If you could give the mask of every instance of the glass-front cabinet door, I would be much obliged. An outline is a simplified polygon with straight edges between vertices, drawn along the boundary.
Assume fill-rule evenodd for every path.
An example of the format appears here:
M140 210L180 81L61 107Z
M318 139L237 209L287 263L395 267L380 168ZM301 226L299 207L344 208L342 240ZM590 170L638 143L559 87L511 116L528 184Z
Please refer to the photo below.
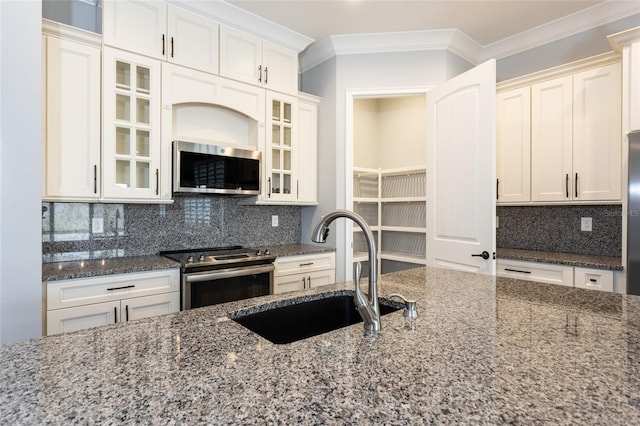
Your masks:
M297 112L297 99L289 96L267 92L267 115L269 122L267 129L267 143L265 167L266 173L266 182L265 201L293 201L297 199L296 165L297 131L295 127Z
M159 199L160 191L160 61L109 48L104 48L103 73L103 146L104 198Z

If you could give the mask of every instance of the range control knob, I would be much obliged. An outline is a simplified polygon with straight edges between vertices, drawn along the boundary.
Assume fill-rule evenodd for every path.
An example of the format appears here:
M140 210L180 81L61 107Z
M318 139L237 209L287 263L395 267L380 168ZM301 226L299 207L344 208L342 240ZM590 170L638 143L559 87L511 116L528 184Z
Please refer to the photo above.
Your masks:
M199 261L202 262L205 260L205 256L204 255L200 255L198 258Z
M256 256L262 256L263 254L264 253L260 250L259 249L256 253Z
M265 255L269 255L270 253L269 249L265 249L264 253Z
M194 257L191 255L190 254L187 258L187 262L192 263L194 261Z

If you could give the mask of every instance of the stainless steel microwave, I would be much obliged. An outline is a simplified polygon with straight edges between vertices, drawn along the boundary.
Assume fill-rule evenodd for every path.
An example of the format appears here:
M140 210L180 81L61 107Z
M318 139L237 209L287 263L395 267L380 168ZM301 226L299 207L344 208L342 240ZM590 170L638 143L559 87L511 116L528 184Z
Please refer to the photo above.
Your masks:
M261 152L251 150L181 141L173 141L173 193L202 193L244 195L259 195L261 186Z

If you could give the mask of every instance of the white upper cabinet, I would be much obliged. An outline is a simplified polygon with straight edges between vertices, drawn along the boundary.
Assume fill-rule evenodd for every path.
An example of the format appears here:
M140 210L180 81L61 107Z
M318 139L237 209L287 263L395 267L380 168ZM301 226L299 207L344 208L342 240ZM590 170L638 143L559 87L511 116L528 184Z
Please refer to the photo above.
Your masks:
M262 197L265 202L295 202L297 197L297 161L298 157L297 144L297 101L295 97L268 92L266 97L267 105L267 125L265 155L264 165L266 186L263 190Z
M613 55L606 54L566 66L543 71L501 84L503 89L497 96L497 203L554 203L621 202L622 160L622 104L621 65Z
M573 157L574 199L583 200L621 200L621 162L622 140L621 119L622 115L621 82L621 68L619 63L575 74L573 82L574 99L573 112Z
M52 35L45 35L43 39L43 174L42 196L44 200L94 200L100 198L100 76L101 70L100 45L69 38L65 39ZM55 32L56 24L51 23L47 28L51 27Z
M220 72L222 76L286 93L297 94L298 86L298 56L295 51L276 45L253 36L224 26L220 26Z
M497 202L517 202L530 201L531 153L531 105L530 86L520 88L497 94L497 136L496 140L497 158Z
M160 200L160 195L160 90L161 62L156 60L111 48L105 47L103 53L103 184L104 198L113 199ZM169 168L162 173L171 173Z
M297 128L298 134L297 199L298 204L317 204L317 113L319 98L306 95L298 98L298 119Z
M165 60L192 68L213 73L218 73L218 24L210 19L160 1L136 0L108 0L103 2L103 32L104 44L159 59Z
M531 152L532 162L531 192L533 201L565 201L571 199L572 165L572 76L566 76L533 85L531 89L532 102L531 131L532 148Z

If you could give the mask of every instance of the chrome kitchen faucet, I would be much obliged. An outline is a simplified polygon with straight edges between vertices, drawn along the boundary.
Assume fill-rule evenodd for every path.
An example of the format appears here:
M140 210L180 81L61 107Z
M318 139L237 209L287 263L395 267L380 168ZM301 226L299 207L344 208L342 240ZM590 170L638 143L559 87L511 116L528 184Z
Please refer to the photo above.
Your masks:
M361 266L359 262L356 266L355 291L354 302L355 306L364 322L365 333L370 334L374 334L380 331L381 327L380 322L380 312L377 294L377 256L375 243L372 232L362 217L355 213L347 210L338 209L329 212L322 217L320 221L316 226L312 234L312 241L320 243L325 243L329 232L328 226L337 218L342 217L350 219L358 225L363 231L368 246L369 266L369 284L368 301L364 296L360 288L360 284Z

